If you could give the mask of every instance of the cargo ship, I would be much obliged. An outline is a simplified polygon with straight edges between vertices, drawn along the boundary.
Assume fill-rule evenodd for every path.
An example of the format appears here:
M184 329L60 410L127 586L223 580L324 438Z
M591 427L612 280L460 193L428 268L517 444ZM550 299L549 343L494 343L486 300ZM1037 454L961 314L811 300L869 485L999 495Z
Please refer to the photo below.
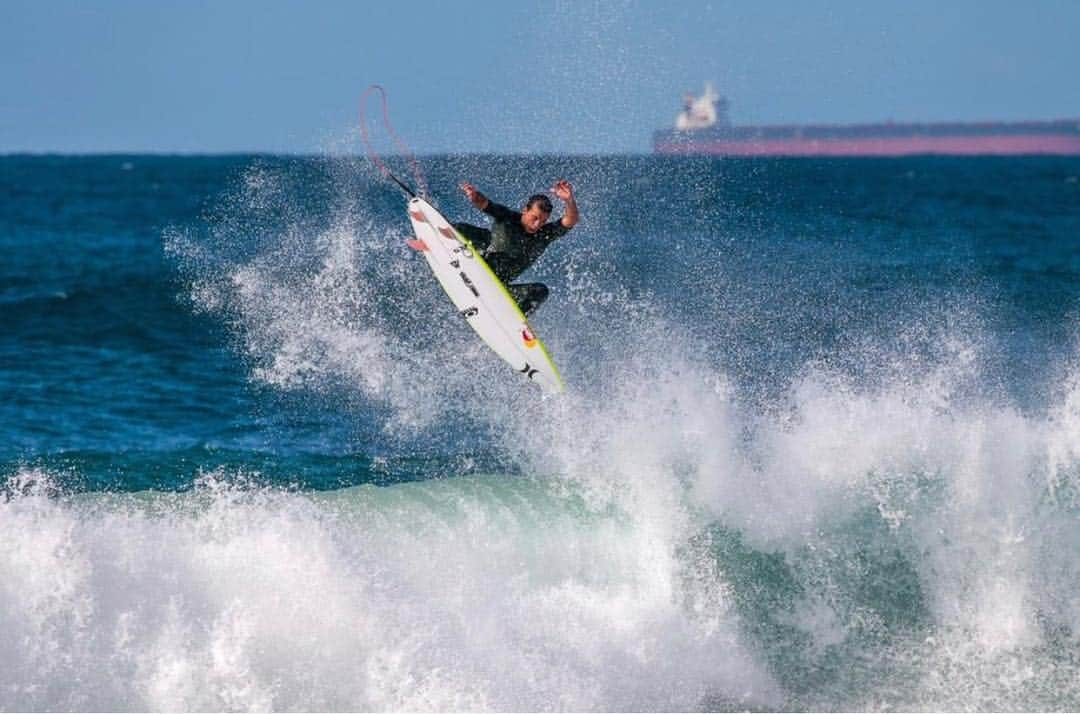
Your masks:
M873 156L884 157L933 154L942 155L1080 155L1080 118L1045 121L896 123L736 126L728 120L728 101L715 92L711 84L707 84L702 96L686 95L683 109L677 116L674 129L655 131L653 138L654 152L660 154L799 157L818 156Z

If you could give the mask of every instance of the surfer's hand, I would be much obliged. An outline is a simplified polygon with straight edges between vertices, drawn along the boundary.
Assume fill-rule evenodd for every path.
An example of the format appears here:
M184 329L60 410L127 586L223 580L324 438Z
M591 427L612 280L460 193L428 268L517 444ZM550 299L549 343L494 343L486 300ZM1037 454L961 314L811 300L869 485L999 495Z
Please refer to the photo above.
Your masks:
M469 182L462 182L460 186L468 200L477 208L482 210L487 205L488 201L484 195L477 190Z
M559 221L567 228L573 228L578 222L580 217L578 209L571 184L565 180L558 180L552 188L556 196L565 203L565 212Z
M565 202L573 201L573 189L570 183L565 180L558 180L555 184L552 189L556 196Z

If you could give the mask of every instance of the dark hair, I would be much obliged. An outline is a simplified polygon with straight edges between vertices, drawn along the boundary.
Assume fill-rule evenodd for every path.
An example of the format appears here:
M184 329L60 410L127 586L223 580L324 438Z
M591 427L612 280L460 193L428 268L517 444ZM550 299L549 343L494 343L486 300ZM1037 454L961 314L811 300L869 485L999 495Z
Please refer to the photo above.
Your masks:
M538 204L540 209L544 212L548 214L552 213L553 208L552 204L548 196L544 194L535 194L530 197L527 202L524 210L529 210L534 204Z

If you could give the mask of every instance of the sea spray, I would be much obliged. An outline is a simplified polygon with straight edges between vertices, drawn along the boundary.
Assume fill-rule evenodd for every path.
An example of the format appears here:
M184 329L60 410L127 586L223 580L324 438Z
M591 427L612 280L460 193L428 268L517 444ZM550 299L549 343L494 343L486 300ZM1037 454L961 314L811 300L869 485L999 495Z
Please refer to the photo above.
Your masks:
M6 673L2 709L316 709L1077 709L1077 409L1074 282L1075 166L1056 160L744 161L476 156L427 159L439 208L452 218L477 219L454 189L458 180L483 176L492 195L526 197L541 177L569 176L579 191L585 220L533 268L553 294L534 318L570 386L563 399L544 399L479 345L405 246L401 200L352 158L163 158L59 160L9 157L35 191L9 206L4 279L14 286L0 336L5 491L0 510L0 652ZM58 220L58 204L102 221ZM26 274L64 293L24 291Z
M20 686L4 690L5 708L141 708L362 708L369 709L525 708L697 707L707 695L750 701L768 696L769 680L740 649L724 612L694 613L673 596L673 565L642 546L654 537L612 510L601 514L566 492L555 493L541 482L505 477L465 478L386 488L364 487L320 495L227 486L234 476L214 473L188 494L91 495L57 500L18 495L3 505L4 537L13 547L4 555L4 613L13 622L3 661Z

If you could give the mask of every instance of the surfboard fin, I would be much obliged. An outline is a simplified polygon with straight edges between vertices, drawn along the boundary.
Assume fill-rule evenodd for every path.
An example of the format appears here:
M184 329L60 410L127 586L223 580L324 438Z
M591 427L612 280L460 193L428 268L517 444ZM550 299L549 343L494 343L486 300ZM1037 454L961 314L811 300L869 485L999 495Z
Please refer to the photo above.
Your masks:
M418 251L427 251L430 249L427 245L423 240L417 239L411 239L406 241L407 245L411 248Z

